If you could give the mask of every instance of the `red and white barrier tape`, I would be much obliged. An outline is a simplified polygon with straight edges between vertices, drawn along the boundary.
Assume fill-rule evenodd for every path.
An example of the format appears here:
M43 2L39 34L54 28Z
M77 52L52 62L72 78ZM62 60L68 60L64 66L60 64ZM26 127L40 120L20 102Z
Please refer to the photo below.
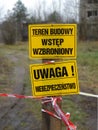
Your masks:
M32 96L27 96L16 94L12 94L0 93L0 97L7 97L20 98L25 98L36 99L36 97ZM98 98L98 95L96 95L88 93L81 92L78 94L85 96L93 97ZM48 100L45 100L45 102L48 102ZM40 98L44 98L42 97L37 97ZM50 98L45 98L48 99L50 100Z
M12 94L0 93L0 96L5 97L22 98L21 99L25 98L28 99L26 98L35 99L40 99L38 98L45 100L41 102L43 103L47 103L51 102L54 109L57 114L57 115L47 110L42 109L42 111L48 113L49 115L62 120L67 127L67 130L76 130L76 126L69 120L70 114L66 113L68 114L64 114L64 113L57 104L56 102L59 100L60 101L63 99L60 97L54 97L56 98L48 97L44 98L40 97L36 98L32 96L27 96L15 94Z
M48 114L53 117L61 120L61 118L54 113L44 109L41 109L41 111Z
M59 97L57 98L52 98L52 105L54 109L57 114L62 120L67 127L67 130L76 130L76 126L69 120L70 116L70 113L66 113L66 114L62 111L56 102L59 100L61 100L61 98Z
M37 98L33 96L27 96L16 94L12 94L0 93L0 96L5 97L10 97L24 99L22 98L29 99L43 99L42 104L45 104L51 102L52 106L53 107L55 112L56 112L56 114L47 110L43 109L42 108L42 112L44 112L55 118L59 119L63 121L67 128L67 130L76 130L76 126L69 120L70 116L70 113L67 113L65 114L58 105L57 102L57 101L61 101L63 99L60 97L39 97ZM98 98L98 95L95 95L86 93L80 92L80 96L81 95L87 96L94 97Z
M38 99L43 97L38 97L38 98L31 96L27 96L16 94L12 94L0 93L0 96L3 97L8 97L17 98L21 98L22 99L23 98L28 99L26 98L31 99Z
M57 103L58 101L61 101L62 99L61 97L50 97L51 100L48 100L48 101L43 101L42 103L44 104L47 104L47 103L51 102L52 106L54 108L54 111L55 113L49 111L44 109L42 109L42 112L44 112L55 118L54 117L63 121L67 128L67 130L76 130L76 126L69 119L70 118L70 113L66 113L66 114L61 109ZM55 113L56 113L56 114ZM56 115L57 114L57 115Z

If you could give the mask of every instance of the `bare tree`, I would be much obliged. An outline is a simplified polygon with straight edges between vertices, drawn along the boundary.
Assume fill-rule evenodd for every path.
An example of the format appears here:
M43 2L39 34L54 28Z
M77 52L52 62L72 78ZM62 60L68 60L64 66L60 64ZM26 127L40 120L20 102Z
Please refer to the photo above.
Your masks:
M42 10L42 6L40 2L39 1L38 6L36 12L37 12L38 20L40 23L42 20L42 13L41 15Z
M2 17L2 9L4 8L0 7L0 43L2 41L1 30Z
M0 24L4 18L4 7L2 6L0 6Z
M43 12L42 10L44 21L47 21L47 16L48 14L46 9L47 7L46 6L46 2L47 1L43 0L42 4L43 6Z
M15 21L16 28L17 40L22 40L22 32L23 34L22 28L23 30L22 26L23 22L27 20L27 16L28 16L27 12L27 8L25 6L21 1L22 0L18 0L15 4L13 8L13 18Z
M72 0L74 1L70 0L67 0L69 1L64 1L64 11L65 17L65 21L69 23L69 22L74 21L78 21L79 14L78 16L78 14L79 10L78 12L79 6L78 0Z
M5 19L2 23L1 30L2 38L5 44L14 44L15 42L15 36L16 38L15 33L16 29L15 31L14 21L15 22L13 18L12 14L9 10Z

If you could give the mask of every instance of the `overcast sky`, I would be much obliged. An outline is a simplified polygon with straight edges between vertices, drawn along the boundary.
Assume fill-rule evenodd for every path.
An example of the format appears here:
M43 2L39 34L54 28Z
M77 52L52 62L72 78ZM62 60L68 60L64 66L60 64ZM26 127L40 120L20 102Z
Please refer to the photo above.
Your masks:
M67 2L68 3L69 1L69 6L73 6L73 1L74 3L79 0L21 0L22 2L28 10L30 12L32 10L38 9L39 5L43 6L45 10L47 10L52 11L53 9L54 8L58 10L60 7L62 9L65 4L63 3ZM0 16L4 17L3 16L7 13L7 10L12 10L12 8L13 8L15 4L18 0L0 0ZM56 4L53 4L54 3Z
M21 0L22 2L25 6L26 7L29 9L32 8L34 8L40 4L44 3L42 2L44 1L47 6L49 7L52 3L54 1L56 1L57 4L59 0L25 0ZM5 9L2 10L6 10L5 11L9 9L11 10L15 4L18 0L0 0L0 9L1 7ZM61 0L62 2L61 3L64 1L62 0ZM64 0L66 1L68 0Z

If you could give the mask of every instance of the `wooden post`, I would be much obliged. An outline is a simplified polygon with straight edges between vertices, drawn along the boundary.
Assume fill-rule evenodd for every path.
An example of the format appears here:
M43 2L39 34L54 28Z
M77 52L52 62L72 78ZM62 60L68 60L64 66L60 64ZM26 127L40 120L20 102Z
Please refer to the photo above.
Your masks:
M61 130L61 120L55 118L46 113L42 112L42 130ZM48 110L52 112L54 112L52 107L51 103L46 103L48 104L43 104L42 107L42 109L44 109ZM46 60L46 59L41 62L45 63L50 61L51 60ZM59 103L60 108L61 107L61 103Z

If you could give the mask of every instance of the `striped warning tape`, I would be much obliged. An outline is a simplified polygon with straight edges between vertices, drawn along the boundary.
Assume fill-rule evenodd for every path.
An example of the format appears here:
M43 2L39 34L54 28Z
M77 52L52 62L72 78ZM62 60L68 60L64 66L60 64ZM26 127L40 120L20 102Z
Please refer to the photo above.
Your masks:
M37 98L33 96L27 96L16 94L12 94L0 93L0 96L3 97L7 97L20 98L24 98L28 99L26 98L35 99L39 99L43 97L39 97Z
M41 109L41 111L50 115L51 116L61 120L61 118L54 113L44 109Z
M20 98L25 98L36 99L40 99L45 97L37 97L31 96L27 96L16 94L12 94L0 93L0 97L7 97ZM88 93L81 92L78 94L85 96L93 97L98 98L98 95L96 95Z
M64 113L59 106L57 102L59 101L59 102L63 99L60 97L50 97L50 101L49 99L48 102L43 101L43 104L46 104L50 102L51 103L53 108L54 108L54 113L48 110L44 109L42 109L42 112L46 113L55 118L62 120L65 125L67 129L65 130L76 130L77 127L70 121L70 113L66 112L68 113Z
M57 114L61 119L67 128L67 130L76 130L77 127L71 122L69 118L70 118L70 113L64 113L61 109L57 103L57 101L61 101L62 100L61 97L53 97L52 100L52 105L54 109Z
M47 110L43 109L42 108L42 112L44 112L48 114L53 117L57 118L63 121L67 128L67 130L76 130L77 127L69 120L70 114L71 113L67 113L65 114L58 105L57 102L57 101L61 101L63 99L60 97L39 97L37 98L33 96L27 96L16 94L12 94L0 93L0 96L5 97L22 98L20 99L24 98L28 99L26 98L35 99L43 99L42 103L46 103L51 102L54 109L56 113L56 114ZM80 96L81 95L92 97L98 98L98 95L91 94L82 92L80 92Z

